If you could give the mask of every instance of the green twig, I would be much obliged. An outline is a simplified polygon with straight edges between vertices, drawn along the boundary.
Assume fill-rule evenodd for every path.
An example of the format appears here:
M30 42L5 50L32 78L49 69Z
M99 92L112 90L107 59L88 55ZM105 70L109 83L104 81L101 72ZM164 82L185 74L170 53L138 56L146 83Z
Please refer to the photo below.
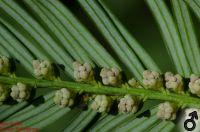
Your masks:
M86 84L78 83L74 82L62 81L51 81L45 80L31 79L19 77L14 77L0 76L0 81L1 83L10 84L15 84L18 82L24 83L31 86L32 87L38 88L38 87L42 88L45 87L60 88L64 87L80 92L84 92L98 94L117 95L123 95L127 94L134 95L149 99L155 99L159 100L175 102L179 104L180 105L190 107L200 108L200 99L195 97L191 97L187 95L183 94L174 93L164 92L146 89L128 87L124 88L114 87L98 85Z

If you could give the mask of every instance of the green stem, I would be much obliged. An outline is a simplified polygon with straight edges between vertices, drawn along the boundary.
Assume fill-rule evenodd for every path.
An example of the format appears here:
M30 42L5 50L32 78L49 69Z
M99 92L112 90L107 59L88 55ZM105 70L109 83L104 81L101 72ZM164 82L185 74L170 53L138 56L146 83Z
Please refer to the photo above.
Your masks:
M127 94L134 95L149 99L153 99L167 101L174 102L180 105L190 107L200 108L200 99L195 97L191 97L185 94L171 93L146 89L127 87L129 86L123 88L106 86L98 85L86 84L73 82L63 81L51 81L45 80L31 79L20 77L14 77L0 76L0 81L1 83L10 84L15 84L18 82L24 83L32 87L41 87L39 88L48 87L55 88L55 87L59 88L66 87L66 88L80 92L84 92L98 94L117 95L123 95Z

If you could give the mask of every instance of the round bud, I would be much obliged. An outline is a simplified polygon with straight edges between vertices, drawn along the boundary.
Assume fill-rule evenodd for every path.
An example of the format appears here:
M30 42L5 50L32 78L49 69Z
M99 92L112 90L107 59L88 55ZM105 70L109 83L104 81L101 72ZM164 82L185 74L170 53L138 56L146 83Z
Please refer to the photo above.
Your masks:
M115 68L107 69L109 68L103 68L100 73L101 78L102 76L102 81L104 85L107 85L116 86L120 85L122 81L122 77L120 72L119 69Z
M91 108L96 111L101 113L106 112L108 112L110 110L111 104L111 98L105 95L97 95L91 105Z
M15 100L18 102L21 102L29 99L31 91L32 90L25 85L26 84L21 83L17 83L17 85L13 85L11 88L11 91L10 96Z
M170 72L166 72L165 75L165 81L166 81L165 85L167 89L179 92L182 91L183 91L183 78L178 74L174 75L174 74Z
M135 97L130 96L132 95L125 95L124 97L120 99L120 101L118 105L119 112L122 113L132 113L130 112L134 113L137 112L139 103L139 100Z
M33 64L34 72L35 76L39 79L46 78L44 79L49 79L53 77L54 75L53 66L51 62L46 60L33 60Z
M177 106L174 104L169 102L166 102L159 104L157 113L157 117L163 120L175 120L176 118Z
M200 97L200 77L196 75L192 74L190 78L189 87L191 93L196 95Z
M76 81L80 82L84 81L86 82L94 80L94 73L92 68L90 64L88 63L81 64L81 63L76 61L76 62L73 63L74 71L74 77Z
M132 87L142 88L138 81L134 78L131 78L128 82L128 84Z
M74 98L72 97L74 97L72 93L67 89L66 88L62 88L62 89L56 91L55 94L54 99L54 103L60 106L61 107L69 107L73 105L74 103Z
M146 71L143 72L143 83L147 88L156 89L161 89L159 88L163 87L163 80L161 76L158 72L146 70Z

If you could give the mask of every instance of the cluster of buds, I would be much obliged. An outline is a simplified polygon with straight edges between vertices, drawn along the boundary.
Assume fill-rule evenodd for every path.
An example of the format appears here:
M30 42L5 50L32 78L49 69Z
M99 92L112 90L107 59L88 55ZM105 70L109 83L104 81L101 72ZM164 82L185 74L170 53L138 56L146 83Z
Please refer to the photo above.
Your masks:
M34 72L35 76L39 79L43 79L43 78L47 79L51 79L54 75L54 70L53 66L51 62L47 60L33 60L33 64Z
M119 69L115 68L107 69L109 68L103 68L100 73L101 78L102 76L102 81L104 85L107 85L116 86L120 85L122 81L120 80L122 80L122 76Z
M161 89L159 88L163 87L163 79L161 75L160 74L160 73L153 71L152 71L147 70L143 72L143 83L147 88L156 89Z
M74 77L76 81L80 82L85 81L83 82L88 82L94 80L94 73L92 68L90 64L88 63L81 64L81 63L76 61L76 62L73 63L74 73Z
M124 97L120 99L118 106L118 109L120 113L133 113L137 112L139 103L139 101L137 97L133 97L130 95L125 95Z
M10 67L10 65L9 58L8 58L4 56L0 56L0 74L5 74L9 73Z
M183 78L178 74L174 75L174 74L170 72L166 72L165 75L165 81L166 81L165 85L167 89L172 90L178 92L184 91L183 90Z
M142 88L142 86L140 84L135 78L131 78L128 82L128 83L131 87L135 87Z
M77 61L73 63L74 73L74 77L76 81L81 82L89 82L94 80L94 72L91 65L88 63L81 63ZM54 68L51 62L44 60L34 60L33 65L35 76L40 79L51 79L54 75ZM116 68L103 68L100 73L102 79L102 83L105 85L117 86L121 85L122 81L122 76L120 70ZM118 109L120 113L133 113L137 112L140 100L136 97L135 97L128 94L119 100ZM160 89L163 85L163 78L159 73L154 71L147 70L143 72L143 83L145 87L153 89ZM74 104L74 100L75 94L66 88L61 89L56 91L54 99L53 99L55 103L61 107L69 107ZM164 102L159 105L157 115L160 119L167 120L172 120L176 119L176 114L178 107L173 103L168 102ZM29 99L30 95L31 89L26 86L26 85L22 83L18 83L12 86L10 95L15 101L21 102ZM104 95L96 95L91 105L91 108L96 111L101 113L109 111L112 105L112 101L111 97ZM183 91L183 78L178 74L175 75L168 71L165 75L165 85L167 89L172 90L177 92ZM195 94L200 96L200 77L195 75L191 75L189 86L191 93ZM9 72L10 65L8 57L0 56L0 73L5 74ZM5 101L8 96L9 91L4 85L0 84L0 101ZM142 88L142 87L136 79L132 78L127 82L131 87L135 87Z
M6 86L2 84L0 84L0 102L2 102L6 100L9 94L9 91L7 87L6 89Z
M200 97L200 77L196 75L192 74L190 78L189 87L190 90L192 94L195 94Z
M32 90L25 85L26 84L21 83L17 83L17 85L14 85L12 86L10 96L15 100L18 102L21 102L29 99L31 91Z
M175 104L169 102L166 102L159 104L157 113L157 117L163 120L175 120L176 119L177 107Z
M95 99L94 100L91 105L91 108L96 111L100 113L108 112L110 109L112 102L111 98L105 95L96 95Z
M68 90L69 89L63 88L61 89L56 91L55 95L53 100L55 101L53 102L61 107L69 107L73 105L74 103L74 97L73 93Z

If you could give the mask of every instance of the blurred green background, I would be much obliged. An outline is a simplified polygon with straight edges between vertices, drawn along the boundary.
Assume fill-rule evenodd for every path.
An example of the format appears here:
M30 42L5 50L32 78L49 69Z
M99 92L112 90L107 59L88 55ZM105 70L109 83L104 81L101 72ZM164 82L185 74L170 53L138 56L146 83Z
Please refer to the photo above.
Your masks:
M136 39L146 50L152 57L160 67L163 71L173 71L175 70L173 64L173 62L171 61L166 49L161 35L157 24L144 0L103 0L106 4L115 15ZM97 31L96 33L95 27L90 21L90 20L84 12L85 11L81 10L79 6L72 0L70 7L86 26L100 41L102 44L106 45L104 40L99 36L101 36ZM197 34L200 43L200 24L199 22L194 15L193 12L191 12L193 20L195 26L195 30ZM170 0L165 0L170 10Z
M157 25L151 13L146 4L143 0L116 0L114 3L114 0L105 0L105 1L108 6L113 12L127 28L133 35L138 41L147 51L153 58L160 67L164 70L173 70L173 64L170 59L165 48L165 46L163 42Z

